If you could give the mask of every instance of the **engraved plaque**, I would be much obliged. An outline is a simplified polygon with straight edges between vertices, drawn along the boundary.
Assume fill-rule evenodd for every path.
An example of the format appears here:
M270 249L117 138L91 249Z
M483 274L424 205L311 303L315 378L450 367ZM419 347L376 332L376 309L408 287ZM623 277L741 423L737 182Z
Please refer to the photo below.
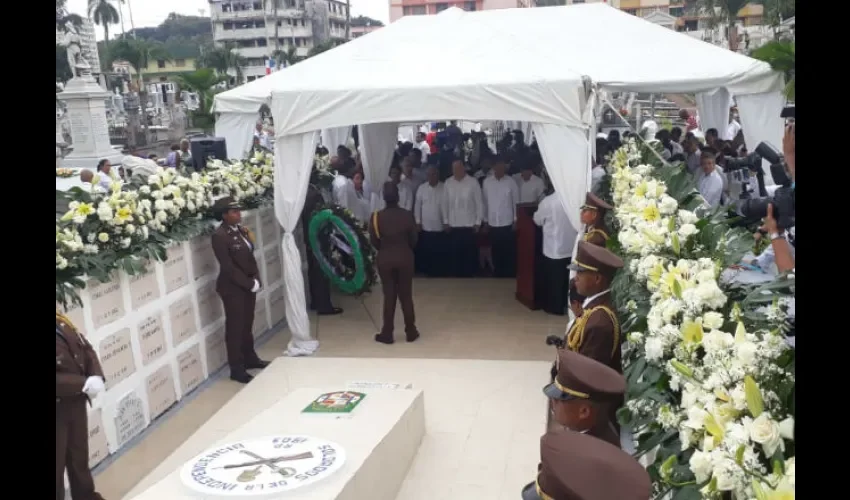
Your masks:
M255 339L257 337L268 329L268 325L266 313L266 298L258 296L256 301L253 326L252 332Z
M210 235L202 235L191 240L190 245L191 255L194 277L195 281L208 275L215 274L218 270L218 265L212 248Z
M264 252L266 275L265 285L271 285L276 283L282 279L282 262L279 247L275 246Z
M89 468L92 468L105 459L109 454L107 439L102 420L102 410L100 408L92 410L88 413L89 455Z
M223 308L221 300L215 289L216 282L213 280L198 288L197 295L199 314L202 328L206 327L220 318L223 313Z
M112 280L105 284L93 279L88 281L87 285L91 300L91 307L93 315L93 325L95 329L111 323L123 317L125 311L120 281L114 274Z
M272 326L277 324L285 318L285 302L284 287L280 286L269 292L269 309L271 316Z
M225 364L227 359L225 340L225 326L222 325L205 338L205 344L207 360L207 366L209 373L212 373Z
M131 337L129 328L125 328L103 339L99 345L99 356L102 368L106 379L105 384L107 390L111 388L134 373L136 369L131 344Z
M168 258L164 264L166 293L170 293L188 283L188 268L184 249L184 245L181 243L168 248Z
M141 432L146 426L146 420L142 401L134 391L129 393L120 400L116 406L114 419L116 432L117 444L117 448L121 448L130 440Z
M133 309L137 309L160 297L160 295L155 268L149 264L147 266L147 272L128 277L131 297L131 305Z
M193 305L191 297L187 295L172 304L169 309L173 346L177 347L188 338L195 334L197 330Z
M82 145L86 144L91 140L90 131L90 116L87 116L82 110L69 108L68 113L73 142Z
M200 344L196 344L177 356L182 396L183 397L200 385L204 378L203 373L203 369L200 357Z
M86 326L84 319L84 309L78 305L69 302L67 308L67 309L59 303L57 301L56 307L59 312L63 314L71 321L78 331L85 333Z
M273 208L267 208L260 211L259 220L260 218L260 229L263 246L267 246L276 242L280 238L279 233L279 226Z
M146 382L150 420L152 421L177 402L172 368L171 363L167 363L148 376Z
M167 350L167 344L164 330L162 322L162 317L159 312L142 320L138 325L138 336L142 359L143 367L164 355Z

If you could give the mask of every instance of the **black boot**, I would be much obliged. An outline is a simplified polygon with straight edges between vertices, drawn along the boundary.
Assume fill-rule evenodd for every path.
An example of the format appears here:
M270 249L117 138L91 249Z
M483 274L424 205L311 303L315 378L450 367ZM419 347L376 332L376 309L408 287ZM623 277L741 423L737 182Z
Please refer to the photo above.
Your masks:
M239 372L231 372L230 377L231 380L244 384L249 383L254 377L245 371Z

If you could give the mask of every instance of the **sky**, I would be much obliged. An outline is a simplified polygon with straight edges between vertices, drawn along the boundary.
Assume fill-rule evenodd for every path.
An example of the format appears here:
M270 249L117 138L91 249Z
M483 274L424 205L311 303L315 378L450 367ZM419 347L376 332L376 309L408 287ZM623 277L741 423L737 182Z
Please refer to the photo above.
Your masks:
M203 9L203 15L208 16L210 12L210 7L207 0L125 0L123 7L125 29L129 30L131 26L128 6L132 8L132 17L136 27L154 27L158 25L172 12L187 15L199 15ZM351 0L351 6L352 16L364 15L381 21L385 23L389 23L389 0ZM86 17L88 0L68 0L67 4L70 12ZM103 28L97 25L95 29L98 41L103 38ZM118 33L121 29L119 25L109 27L111 33Z

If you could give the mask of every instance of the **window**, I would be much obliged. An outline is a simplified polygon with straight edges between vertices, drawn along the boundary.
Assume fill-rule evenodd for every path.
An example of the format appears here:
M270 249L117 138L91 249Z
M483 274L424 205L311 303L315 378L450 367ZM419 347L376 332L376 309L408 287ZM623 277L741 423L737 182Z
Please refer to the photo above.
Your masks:
M162 60L157 60L157 67L160 69L162 69L166 67L166 61Z
M476 2L474 1L465 1L463 5L463 10L468 11L475 11L476 9Z
M584 4L585 2L585 0L572 0L572 4Z
M694 19L695 20L686 20L684 23L684 30L687 31L694 31L698 30L698 20Z
M264 38L260 39L256 39L257 45L255 46L260 47L266 47L267 45L267 40Z
M251 82L255 80L258 77L254 76L247 76L247 82Z
M682 17L684 13L684 7L670 7L669 12L670 15L674 17Z
M439 13L447 9L448 8L448 4L446 3L437 3L436 6L436 12Z
M186 60L184 59L175 59L175 67L185 67L186 65Z
M637 9L621 9L625 12L632 15L637 15Z
M222 28L225 30L233 30L234 28L234 23L232 22L225 22L222 24Z

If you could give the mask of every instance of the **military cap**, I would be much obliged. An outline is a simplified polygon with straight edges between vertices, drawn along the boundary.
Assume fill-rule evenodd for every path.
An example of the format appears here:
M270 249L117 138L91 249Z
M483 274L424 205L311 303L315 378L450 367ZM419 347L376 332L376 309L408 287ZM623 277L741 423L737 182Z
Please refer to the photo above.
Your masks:
M604 210L613 209L613 207L597 196L592 193L588 192L586 196L585 204L580 208L583 210L597 210L602 209Z
M214 213L221 214L229 210L236 209L238 210L242 208L231 196L225 196L215 201L213 205L212 209Z
M536 481L522 491L522 500L647 500L651 498L652 486L648 472L630 455L619 448L595 437L563 429L550 431L541 438L541 467Z
M590 271L597 272L606 276L611 277L621 268L625 265L622 259L607 249L585 241L579 241L576 254L568 268L577 272L586 271Z
M591 358L567 349L559 349L558 372L555 380L544 387L543 392L548 398L561 400L584 399L595 401L607 401L626 392L626 382L624 377L613 369Z

